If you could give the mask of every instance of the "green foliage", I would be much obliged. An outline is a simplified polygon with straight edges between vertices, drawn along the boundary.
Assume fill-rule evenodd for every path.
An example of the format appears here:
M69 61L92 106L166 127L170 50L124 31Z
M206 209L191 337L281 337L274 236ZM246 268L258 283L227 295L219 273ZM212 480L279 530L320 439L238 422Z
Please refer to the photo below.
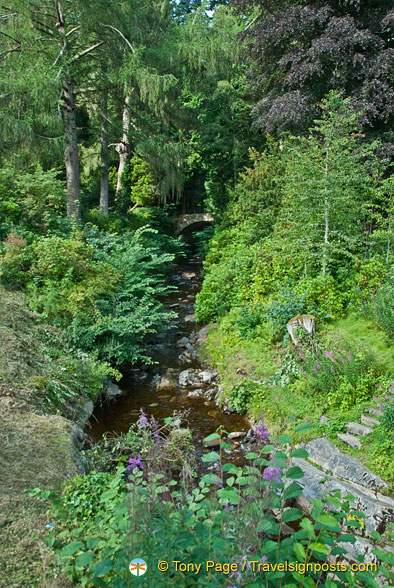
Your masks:
M252 394L256 387L256 385L252 382L244 379L239 383L234 386L229 390L227 394L230 406L235 411L240 414L244 414L247 412L248 404L250 398Z
M388 337L392 338L394 334L394 286L389 283L382 287L373 299L372 308L372 312L375 320L378 326Z
M129 460L131 467L120 466L114 475L92 473L86 478L78 478L71 482L62 497L37 489L32 493L51 500L54 528L48 535L47 541L55 550L69 578L83 586L127 586L129 579L128 563L137 554L145 558L148 565L147 576L139 579L140 586L206 586L212 588L223 586L223 575L231 571L210 569L199 575L181 571L174 573L174 560L196 563L206 560L237 563L236 578L240 573L244 555L253 548L253 559L257 563L308 563L316 560L322 565L334 554L341 565L345 551L338 546L339 542L355 542L354 532L363 525L362 515L352 509L353 496L342 500L336 491L323 500L312 500L311 517L296 508L286 508L286 501L302 494L302 470L291 463L291 457L307 457L307 451L294 449L289 436L267 442L265 436L246 457L247 465L238 467L231 463L223 463L219 453L211 452L203 456L203 462L219 462L217 473L209 473L201 476L193 488L184 485L165 471L159 473L148 459ZM278 574L268 567L259 569L257 565L242 568L242 585L252 587L264 577L265 586L275 588ZM372 572L350 572L344 564L335 571L337 579L331 581L330 586L344 588L366 580L371 587L376 585ZM288 566L280 575L284 585L312 584L313 573L305 567L302 574L294 567ZM391 556L380 549L374 549L379 561L378 568L389 582L392 577ZM287 538L282 538L282 525L297 520L297 530ZM169 561L170 570L164 574L157 569L157 561ZM300 425L295 430L306 431L310 426ZM280 443L291 443L283 449Z
M59 179L59 172L55 170L44 171L38 164L33 171L25 172L18 172L10 166L4 167L0 170L0 234L10 231L13 224L29 230L45 233L50 229L57 226L59 217L65 213L65 182Z
M313 278L300 280L295 287L296 292L305 297L305 306L308 312L322 319L331 318L335 319L341 317L343 314L345 299L343 294L340 290L338 282L330 275L324 276L320 275Z
M3 285L10 289L19 289L24 287L28 279L28 272L33 260L33 254L31 246L28 246L27 241L23 236L23 232L19 233L13 230L7 237L3 244L3 255L0 259L0 278Z
M0 324L0 344L3 351L0 357L0 379L3 387L12 391L12 395L34 407L38 412L51 413L60 413L70 418L79 418L81 406L87 396L96 400L102 392L104 380L110 375L116 378L120 376L108 364L98 361L89 355L69 346L63 334L53 326L40 324L35 316L29 311L27 298L20 293L10 292L0 289L0 303L2 310Z
M312 393L320 395L328 407L333 406L343 409L347 409L372 397L376 385L384 379L381 368L370 350L365 348L364 344L358 345L353 344L334 334L325 340L323 346L313 339L311 345L297 351L300 362L300 372L305 378L306 385Z
M174 259L174 254L165 250L181 251L178 242L159 235L154 229L143 228L120 237L100 233L97 229L91 228L85 232L77 231L67 238L54 235L38 239L32 247L28 247L24 239L13 233L5 244L5 254L2 259L2 280L13 286L27 285L33 309L41 314L42 319L49 320L66 329L70 341L77 347L87 352L93 352L98 358L118 365L127 360L135 362L140 359L147 359L141 346L146 335L166 327L174 314L166 310L158 298L172 290L165 283L165 265Z
M153 203L155 192L154 181L149 169L147 163L137 156L134 156L130 161L130 174L131 196L131 202L136 206L148 206Z
M305 296L298 294L292 289L284 289L280 291L278 299L272 302L268 307L265 313L265 319L271 322L274 328L274 336L278 337L286 332L286 325L290 319L299 314L303 314L307 310Z

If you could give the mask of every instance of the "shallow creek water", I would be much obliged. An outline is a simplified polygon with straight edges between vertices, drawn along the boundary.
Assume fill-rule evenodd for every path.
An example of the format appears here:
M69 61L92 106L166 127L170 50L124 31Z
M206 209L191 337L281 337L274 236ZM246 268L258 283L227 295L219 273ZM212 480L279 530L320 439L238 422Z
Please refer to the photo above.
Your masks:
M166 306L178 314L170 330L153 336L149 343L149 353L155 363L151 366L131 367L127 369L119 385L123 393L120 397L95 409L93 416L90 420L87 432L93 441L98 441L104 433L118 434L127 432L131 424L138 420L140 408L161 422L176 411L180 412L191 431L195 448L199 454L202 449L202 439L216 430L220 424L229 432L236 431L247 431L250 425L243 416L236 414L225 414L217 407L215 402L203 396L196 398L188 398L188 393L193 389L192 385L185 387L177 385L179 374L186 369L203 369L195 357L186 362L179 359L183 349L176 345L180 339L186 337L191 340L203 326L190 320L194 308L195 296L201 285L200 271L202 263L197 259L190 259L173 268L169 277L169 283L177 286L177 291L169 295L165 300ZM157 382L165 375L169 375L174 381L174 387L164 391L156 391Z

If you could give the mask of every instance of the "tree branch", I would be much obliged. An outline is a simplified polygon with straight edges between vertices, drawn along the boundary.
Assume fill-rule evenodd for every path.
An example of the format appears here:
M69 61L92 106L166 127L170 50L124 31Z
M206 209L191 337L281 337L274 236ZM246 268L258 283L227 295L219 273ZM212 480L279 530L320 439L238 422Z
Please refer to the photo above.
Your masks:
M99 41L101 42L97 43L78 54L72 59L72 62L74 62L88 54L92 51L106 43L106 41Z
M119 34L126 43L132 52L135 53L135 51L133 47L129 41L123 34L120 30L115 27L114 26L102 23L99 23L100 25L101 26L109 28L113 30Z
M81 28L81 26L79 25L73 28L69 31L66 33L66 37L67 37L73 33L74 32Z

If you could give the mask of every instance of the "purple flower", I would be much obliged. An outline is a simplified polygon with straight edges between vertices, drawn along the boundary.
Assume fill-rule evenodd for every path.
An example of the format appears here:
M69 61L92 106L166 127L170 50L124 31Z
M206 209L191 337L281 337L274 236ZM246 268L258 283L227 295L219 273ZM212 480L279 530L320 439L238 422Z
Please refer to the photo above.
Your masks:
M312 368L312 371L315 373L317 373L317 370L314 368Z
M135 469L133 468L138 468L142 470L144 469L144 467L142 463L142 459L140 455L136 458L129 457L128 462L127 471L131 471Z
M141 415L138 422L137 426L140 428L142 428L146 426L150 427L148 420L148 419L142 408L140 410Z
M253 431L252 441L253 440L254 440L262 442L263 444L267 444L269 440L269 435L268 430L261 425L257 425Z
M280 481L280 468L278 467L266 467L263 473L263 479L270 482L274 481L275 482L279 483Z
M321 368L320 364L317 363L316 365L317 369L321 369Z
M307 374L304 370L300 370L302 371L300 372L303 376L307 376Z
M267 562L267 558L264 554L261 559L261 560L263 563Z

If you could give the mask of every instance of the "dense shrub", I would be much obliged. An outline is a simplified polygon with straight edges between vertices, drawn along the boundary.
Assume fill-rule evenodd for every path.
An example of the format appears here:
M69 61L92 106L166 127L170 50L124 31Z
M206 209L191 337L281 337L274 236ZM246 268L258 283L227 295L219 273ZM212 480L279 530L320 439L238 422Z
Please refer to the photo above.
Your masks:
M297 350L300 364L300 373L305 379L305 383L312 394L317 394L323 399L327 406L333 406L343 409L348 409L360 402L370 399L375 391L375 386L385 381L385 377L379 364L371 352L363 345L351 344L341 337L333 334L322 344L316 340Z
M299 295L292 289L283 289L280 293L278 299L271 303L266 310L264 318L272 323L274 330L274 336L278 336L283 335L286 331L286 325L290 319L299 314L301 314L307 310L305 296Z
M2 280L12 286L27 286L32 309L40 313L42 318L66 329L70 341L77 347L87 352L94 352L97 358L116 364L147 358L143 350L143 341L147 334L166 328L174 314L166 310L160 298L173 289L165 284L166 265L174 259L175 253L181 251L178 241L158 235L156 230L145 228L119 236L101 233L97 228L91 227L83 232L79 230L66 237L55 235L40 238L30 247L23 237L13 232L5 244L5 253L1 261Z
M3 244L3 254L0 260L0 278L2 283L6 288L13 289L18 289L22 288L26 285L28 278L28 272L31 266L34 257L32 247L28 245L27 241L24 237L22 232L12 231L7 237Z
M377 295L373 298L372 309L373 316L380 329L391 339L394 335L394 285L390 284L387 284L380 289Z
M58 178L59 174L56 170L44 171L39 165L30 172L17 172L11 167L5 167L0 170L0 231L5 233L10 231L12 224L21 226L25 229L46 233L48 229L57 227L59 217L64 214L66 200L65 183Z

